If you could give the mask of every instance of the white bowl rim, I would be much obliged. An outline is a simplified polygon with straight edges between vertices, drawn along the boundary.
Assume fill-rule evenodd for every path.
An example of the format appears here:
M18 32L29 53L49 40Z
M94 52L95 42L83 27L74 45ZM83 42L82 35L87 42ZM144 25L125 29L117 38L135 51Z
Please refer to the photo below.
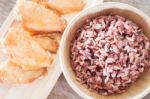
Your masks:
M150 23L150 19L149 16L148 16L142 11L137 8L125 3L115 2L104 2L104 3L91 6L92 7L89 7L82 11L70 21L65 30L61 40L59 51L59 60L62 71L66 80L71 87L77 94L85 99L94 99L90 96L89 96L78 88L76 85L71 79L68 73L67 71L66 73L66 67L63 61L64 61L63 56L61 52L63 50L65 50L63 48L65 41L66 38L64 38L65 36L66 34L67 36L67 32L69 32L70 27L74 25L78 19L78 16L83 15L85 14L82 14L86 11L88 11L88 10L97 6L100 6L101 9L99 10L100 12L102 8L103 10L104 5L106 8L106 10L108 6L112 5L121 5L125 7L126 6L130 7L131 8L137 12L135 13L142 14L140 15L146 18L144 19L147 19ZM132 99L140 99L147 95L150 91L150 85L148 88L138 95L137 95ZM130 10L132 9L127 9ZM110 6L112 7L114 6Z

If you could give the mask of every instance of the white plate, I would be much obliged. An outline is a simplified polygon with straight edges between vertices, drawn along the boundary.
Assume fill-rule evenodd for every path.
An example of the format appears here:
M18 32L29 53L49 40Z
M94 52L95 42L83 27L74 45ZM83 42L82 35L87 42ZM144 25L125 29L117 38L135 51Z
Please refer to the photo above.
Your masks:
M50 67L48 71L48 75L46 77L42 77L32 83L28 84L16 85L10 85L0 84L0 99L46 99L49 94L57 81L61 73L61 69L59 65L59 60L57 56L54 62ZM16 14L15 10L12 10L8 17L2 26L0 30L1 36L0 34L0 39L3 39L6 34L7 31L10 26L14 20L15 19L17 18L17 14ZM98 3L102 3L103 0L84 0L86 4L85 8L93 5ZM68 21L69 21L78 13L74 13L66 15L63 17Z

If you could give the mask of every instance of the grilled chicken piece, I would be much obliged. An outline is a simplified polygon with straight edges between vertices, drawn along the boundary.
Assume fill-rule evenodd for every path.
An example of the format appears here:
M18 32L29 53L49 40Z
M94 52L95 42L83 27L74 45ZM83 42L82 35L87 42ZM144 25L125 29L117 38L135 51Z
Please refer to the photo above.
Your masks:
M52 53L56 53L59 46L58 42L56 40L49 37L48 36L38 35L39 36L34 36L33 39L45 50L52 52Z
M83 9L84 5L84 4L83 0L45 0L47 1L47 5L51 8L55 10L56 10L62 14L64 14L76 11L81 11Z
M44 7L44 6L34 2L25 0L26 1L18 1L17 5L18 11L22 19L23 24L24 28L29 29L27 30L33 31L29 33L31 33L31 35L39 33L46 33L57 32L55 31L59 32L62 32L64 28L63 25L64 27L63 23L64 24L63 22L58 15L51 10Z
M16 63L17 64L22 67L23 70L32 70L39 69L44 67L48 67L53 61L53 57L50 57L47 53L42 47L41 49L41 46L37 44L29 34L28 32L23 29L20 23L18 23L11 27L6 36L5 41L4 39L4 44L8 50L10 54L12 57L12 61Z
M40 70L25 71L21 69L21 67L14 63L9 60L6 62L4 63L6 64L0 64L0 82L5 83L12 84L25 83L29 83L33 81L41 76L46 74L47 71L46 68L38 69Z
M51 34L47 34L45 35L51 38L51 39L55 39L59 45L60 43L60 39L61 41L62 34L58 33L49 33Z

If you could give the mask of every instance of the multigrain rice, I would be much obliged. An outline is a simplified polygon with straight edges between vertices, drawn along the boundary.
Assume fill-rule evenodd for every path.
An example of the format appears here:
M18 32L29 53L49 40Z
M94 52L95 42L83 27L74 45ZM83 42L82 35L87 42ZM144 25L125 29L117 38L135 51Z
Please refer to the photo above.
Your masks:
M142 72L144 72L147 67L148 67L150 60L150 44L149 40L143 33L142 29L135 23L121 16L117 15L110 15L106 16L101 16L91 19L86 20L85 24L75 32L75 37L72 41L70 48L70 54L72 67L75 73L77 81L84 85L88 88L97 92L104 95L107 95L115 93L121 93L125 91L128 87L138 79Z

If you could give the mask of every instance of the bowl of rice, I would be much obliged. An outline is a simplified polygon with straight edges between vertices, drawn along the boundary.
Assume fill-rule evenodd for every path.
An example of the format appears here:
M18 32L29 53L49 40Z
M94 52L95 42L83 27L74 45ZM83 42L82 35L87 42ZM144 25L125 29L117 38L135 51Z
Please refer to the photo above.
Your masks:
M138 99L143 97L150 92L150 57L150 21L148 16L138 9L127 4L120 3L114 2L106 2L108 3L99 4L89 8L83 11L77 16L73 19L67 27L63 35L59 51L60 64L64 75L67 81L72 88L81 96L86 99L126 99L133 98Z

